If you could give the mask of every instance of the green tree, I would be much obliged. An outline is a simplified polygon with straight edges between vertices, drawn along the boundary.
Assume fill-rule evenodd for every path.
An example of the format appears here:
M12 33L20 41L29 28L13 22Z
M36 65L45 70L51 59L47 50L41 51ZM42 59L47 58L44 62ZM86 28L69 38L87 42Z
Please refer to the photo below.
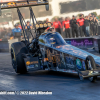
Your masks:
M94 15L97 16L97 12L93 12Z

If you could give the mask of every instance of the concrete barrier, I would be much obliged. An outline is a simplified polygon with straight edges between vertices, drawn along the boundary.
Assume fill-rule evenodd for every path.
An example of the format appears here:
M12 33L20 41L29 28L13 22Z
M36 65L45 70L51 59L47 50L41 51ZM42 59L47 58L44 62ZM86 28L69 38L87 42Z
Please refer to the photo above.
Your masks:
M0 41L0 52L9 52L9 45L8 41Z
M81 49L86 48L93 48L93 47L97 48L98 46L99 49L96 51L99 51L100 50L100 46L99 47L100 43L100 40L99 42L100 38L99 36L94 36L96 37L87 37L73 38L67 38L65 39L66 43L70 44L79 48L83 48ZM17 42L18 42L18 39L11 39L13 40L4 41L0 41L0 52L10 52L11 46L12 43ZM31 42L31 39L30 40ZM96 43L96 41L97 41L97 42Z
M11 44L15 42L18 42L18 39L11 39L13 40L4 41L0 41L0 52L10 52Z

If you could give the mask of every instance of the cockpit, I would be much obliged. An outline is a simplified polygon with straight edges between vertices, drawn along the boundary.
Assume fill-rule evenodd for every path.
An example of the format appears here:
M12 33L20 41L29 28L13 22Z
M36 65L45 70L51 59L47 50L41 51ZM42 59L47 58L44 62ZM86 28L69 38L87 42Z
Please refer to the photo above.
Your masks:
M39 42L42 43L44 43L45 45L54 46L52 47L63 45L67 44L66 43L64 39L62 37L58 32L54 32L52 33L42 34L39 38Z

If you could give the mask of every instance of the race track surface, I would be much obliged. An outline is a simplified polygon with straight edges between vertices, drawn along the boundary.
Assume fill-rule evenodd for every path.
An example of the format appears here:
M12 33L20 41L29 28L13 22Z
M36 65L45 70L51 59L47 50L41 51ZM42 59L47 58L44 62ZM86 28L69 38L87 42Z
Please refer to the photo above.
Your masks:
M65 73L60 72L46 71L41 71L33 72L26 74L22 75L18 74L15 73L11 65L10 53L0 53L0 92L3 91L51 91L52 93L52 95L16 95L0 95L0 100L99 100L100 98L100 76L95 83L91 83L88 79L83 80L85 81L80 81L78 77L78 75Z

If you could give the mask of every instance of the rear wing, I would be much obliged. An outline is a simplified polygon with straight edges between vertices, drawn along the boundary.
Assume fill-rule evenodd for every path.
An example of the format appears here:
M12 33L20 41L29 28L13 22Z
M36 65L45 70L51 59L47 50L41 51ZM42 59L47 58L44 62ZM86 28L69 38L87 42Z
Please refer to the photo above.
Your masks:
M0 0L0 12L3 8L4 9L16 8L25 7L33 6L44 5L48 5L49 4L48 0Z

